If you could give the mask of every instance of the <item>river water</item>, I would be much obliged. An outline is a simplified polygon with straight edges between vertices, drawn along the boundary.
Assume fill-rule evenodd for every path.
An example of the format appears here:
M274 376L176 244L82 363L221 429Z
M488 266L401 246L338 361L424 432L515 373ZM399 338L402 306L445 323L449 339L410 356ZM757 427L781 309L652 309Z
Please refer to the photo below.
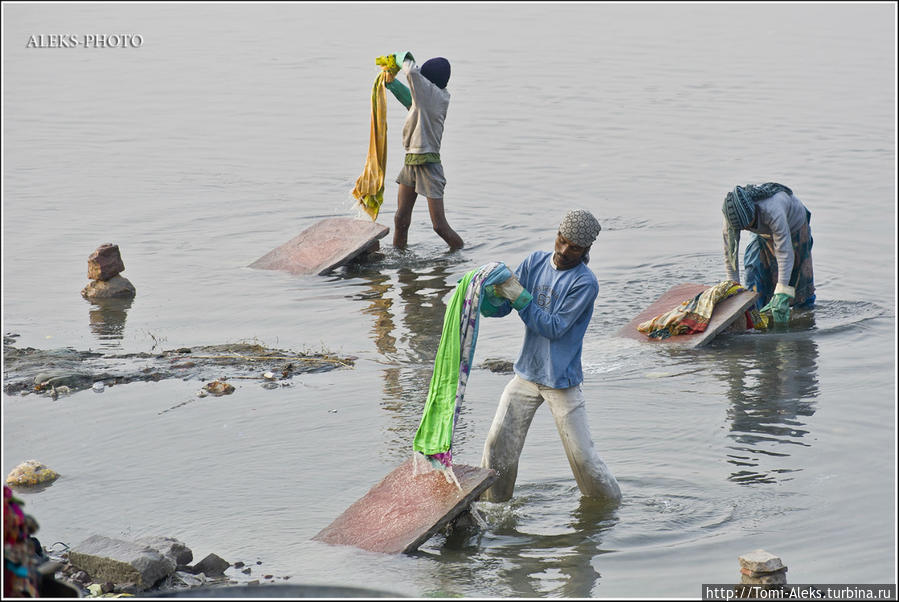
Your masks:
M64 4L4 4L3 332L18 334L17 347L93 349L111 354L252 341L274 348L333 352L358 358L353 368L300 376L278 391L240 380L234 394L169 408L192 398L202 382L175 380L131 384L59 397L3 396L3 473L35 457L63 475L52 487L22 497L41 525L41 541L74 544L92 534L178 536L201 558L210 552L258 566L295 584L360 585L414 597L700 597L700 585L738 580L738 556L761 547L782 557L792 583L896 583L896 4ZM560 217L574 206L591 209L604 226L590 263L601 284L583 354L590 426L601 455L622 484L623 503L612 511L580 498L548 410L541 407L528 437L512 502L480 507L488 528L430 540L415 556L388 556L313 542L311 538L408 456L427 392L447 301L463 273L494 260L515 266L534 249L550 249ZM248 264L324 217L355 215L350 193L366 157L375 56L401 50L449 58L453 69L443 148L448 218L467 246L452 254L431 230L424 200L415 209L407 252L395 251L384 238L381 259L315 278L248 269ZM700 350L675 352L614 334L674 284L723 280L720 205L731 186L765 181L788 184L811 210L818 305L787 332L722 336ZM473 369L454 445L457 463L478 464L491 417L509 374ZM117 243L137 295L131 305L106 315L81 297L88 255L102 243ZM524 332L514 315L481 323L476 359L515 359ZM388 95L388 180L380 223L392 227L404 109ZM137 34L141 47L84 47L85 35ZM72 48L35 48L30 36L66 34L82 43Z

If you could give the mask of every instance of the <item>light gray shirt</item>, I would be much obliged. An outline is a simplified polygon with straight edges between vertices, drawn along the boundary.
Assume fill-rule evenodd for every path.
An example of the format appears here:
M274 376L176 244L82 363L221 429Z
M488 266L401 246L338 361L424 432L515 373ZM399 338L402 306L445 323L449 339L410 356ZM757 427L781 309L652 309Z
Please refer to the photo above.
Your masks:
M403 142L406 153L414 154L439 153L450 96L448 90L439 88L421 74L420 69L410 58L403 62L402 69L406 76L411 92L412 102L403 127Z
M807 210L801 201L794 195L781 191L766 199L756 202L757 214L757 222L755 227L748 230L772 241L778 268L778 284L788 287L795 260L792 244L791 233L799 230L807 219ZM725 217L723 229L724 251L727 279L739 282L739 232L730 228Z

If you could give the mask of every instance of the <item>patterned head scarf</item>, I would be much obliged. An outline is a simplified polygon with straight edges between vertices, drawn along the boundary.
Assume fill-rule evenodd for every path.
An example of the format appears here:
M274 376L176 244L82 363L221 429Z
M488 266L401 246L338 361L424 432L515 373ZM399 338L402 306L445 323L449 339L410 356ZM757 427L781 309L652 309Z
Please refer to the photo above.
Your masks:
M749 228L755 216L755 204L746 193L744 188L737 186L732 191L727 193L722 208L724 214L728 223L733 229L738 231Z
M559 233L568 241L580 247L589 247L595 240L601 230L601 226L597 220L589 211L579 209L569 211L564 217L559 227Z
M755 217L755 203L770 197L781 191L791 195L792 191L787 187L777 183L770 182L759 185L736 186L733 190L726 195L722 209L729 225L736 231L747 229L752 223Z

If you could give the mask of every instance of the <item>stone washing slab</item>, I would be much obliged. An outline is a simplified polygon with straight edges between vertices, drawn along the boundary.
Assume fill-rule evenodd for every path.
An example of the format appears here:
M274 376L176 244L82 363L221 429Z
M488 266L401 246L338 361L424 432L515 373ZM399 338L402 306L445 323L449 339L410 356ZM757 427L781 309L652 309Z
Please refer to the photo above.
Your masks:
M295 275L324 274L349 262L357 256L376 245L378 239L382 238L389 232L389 228L372 221L341 217L324 219L311 226L289 241L276 248L249 265L250 268L288 271Z
M413 461L410 459L393 471L312 539L331 544L354 546L365 550L387 553L412 553L435 533L455 518L492 484L497 475L494 470L457 464L452 467L462 490L436 470L413 476Z
M718 303L715 308L705 331L698 333L671 336L664 339L651 338L636 329L639 324L669 311L712 286L693 283L687 283L672 287L661 296L650 306L617 332L616 336L631 338L650 343L683 348L698 348L708 343L742 316L756 301L757 293L750 291L743 291Z

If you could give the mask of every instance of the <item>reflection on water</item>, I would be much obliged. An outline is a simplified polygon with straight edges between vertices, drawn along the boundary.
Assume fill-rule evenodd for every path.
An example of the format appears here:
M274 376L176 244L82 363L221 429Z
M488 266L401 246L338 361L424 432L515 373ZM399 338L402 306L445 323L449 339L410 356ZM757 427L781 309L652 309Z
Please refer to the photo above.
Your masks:
M89 315L90 330L99 340L109 346L117 346L117 343L108 343L112 341L120 341L124 335L127 313L133 303L133 297L122 298L95 299L91 301L91 307Z
M444 299L455 287L455 281L451 282L449 266L439 264L420 267L399 266L393 279L389 270L361 270L352 274L365 280L366 291L356 297L369 302L363 313L373 316L372 336L378 351L394 365L384 368L384 394L380 405L398 419L389 426L390 440L385 442L387 448L407 453L418 427L430 384L433 366L441 336L446 305Z
M436 560L442 587L428 592L427 597L454 597L460 595L459 583L466 583L481 596L491 597L495 595L519 598L559 597L590 598L601 578L598 557L610 551L601 547L603 534L612 530L619 522L619 507L596 500L582 497L574 508L565 506L578 498L577 488L561 483L522 487L514 499L502 503L476 502L473 506L488 526L482 529L472 520L455 523L449 532L442 532L417 551L415 555Z
M596 558L605 552L601 547L602 533L614 527L618 521L618 508L582 496L577 507L569 514L556 517L557 525L547 524L547 510L569 496L554 487L538 491L521 490L522 499L517 501L519 512L533 509L534 515L512 513L511 519L491 528L491 555L505 560L498 570L498 577L511 588L509 595L517 597L557 597L590 598L601 576L595 566Z
M770 333L729 337L728 349L716 357L719 374L727 382L730 405L727 412L731 432L729 436L734 442L727 460L738 468L728 477L739 484L772 483L789 479L789 473L801 470L795 460L787 461L790 445L811 446L805 418L814 415L818 389L817 365L818 349L808 329L803 332ZM764 468L767 463L774 463L776 467Z

